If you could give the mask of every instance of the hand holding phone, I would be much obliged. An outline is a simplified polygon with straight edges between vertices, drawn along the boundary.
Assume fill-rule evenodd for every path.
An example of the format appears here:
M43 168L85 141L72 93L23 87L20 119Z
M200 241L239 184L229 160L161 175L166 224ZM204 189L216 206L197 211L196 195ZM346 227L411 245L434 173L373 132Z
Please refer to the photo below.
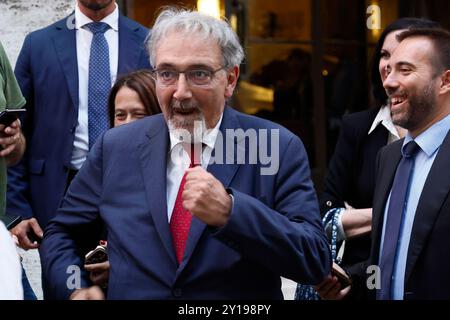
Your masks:
M87 253L85 257L85 263L86 265L99 263L104 262L108 260L108 257L105 245L98 245L95 249Z
M333 263L331 271L332 276L336 276L341 286L341 289L343 289L351 285L352 283L351 279L347 274L339 265L334 262Z
M21 126L20 121L17 120L19 115L25 111L25 109L7 109L7 110L0 112L0 157L4 157L8 166L17 164L25 151L25 139L21 131Z
M5 109L4 111L0 112L0 124L2 124L6 127L10 126L10 125L22 115L25 114L26 110L27 109Z

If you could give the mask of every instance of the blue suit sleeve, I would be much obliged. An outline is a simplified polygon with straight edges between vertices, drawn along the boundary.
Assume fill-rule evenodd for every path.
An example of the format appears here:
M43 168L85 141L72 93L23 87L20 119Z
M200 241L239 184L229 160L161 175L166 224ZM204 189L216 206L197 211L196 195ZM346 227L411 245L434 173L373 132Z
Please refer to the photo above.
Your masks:
M274 205L270 207L264 203L266 199L257 199L234 189L230 189L234 198L232 214L227 224L216 232L217 237L226 243L231 245L243 255L277 274L301 283L319 284L329 272L331 264L331 256L320 218L316 195L310 177L310 172L306 152L300 140L296 137L292 137L285 150L279 150L282 157L276 179L274 192Z
M58 299L67 299L76 288L89 286L88 276L82 269L84 262L84 253L80 252L79 248L85 237L92 233L91 228L99 219L99 205L101 197L102 183L102 153L103 135L98 140L89 154L85 163L72 182L57 214L49 223L45 230L43 242L41 248L41 256L43 275L46 282L46 297ZM76 278L79 270L79 279Z

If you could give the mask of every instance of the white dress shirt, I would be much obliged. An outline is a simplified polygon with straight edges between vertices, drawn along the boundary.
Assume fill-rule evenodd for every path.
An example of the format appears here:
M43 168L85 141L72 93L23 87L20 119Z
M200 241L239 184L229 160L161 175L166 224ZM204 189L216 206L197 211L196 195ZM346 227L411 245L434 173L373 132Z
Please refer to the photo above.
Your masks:
M166 192L167 200L168 220L170 223L170 220L182 178L186 170L188 169L191 162L189 156L182 145L183 141L177 136L173 132L169 132L170 140L170 149L167 161L167 188ZM223 113L215 127L211 130L207 130L202 137L202 142L204 145L202 153L201 162L202 168L206 170L209 163L219 130L223 115Z
M393 125L391 114L390 107L385 105L386 106L382 106L376 116L368 133L369 136L380 124L384 126L388 131L388 139L387 144L389 144L401 138L400 137L400 136L394 124Z
M77 4L75 10L76 45L77 51L78 74L79 82L79 95L78 118L78 122L75 133L74 146L72 155L71 164L74 169L80 169L85 160L89 150L88 131L88 90L89 68L90 51L93 35L85 25L94 21L81 12ZM100 21L106 23L111 27L104 34L109 46L109 56L111 76L111 84L114 84L117 75L118 65L119 44L118 33L119 10L116 4L115 11Z
M20 263L19 256L14 241L2 222L0 222L0 300L23 300L22 273L22 269Z

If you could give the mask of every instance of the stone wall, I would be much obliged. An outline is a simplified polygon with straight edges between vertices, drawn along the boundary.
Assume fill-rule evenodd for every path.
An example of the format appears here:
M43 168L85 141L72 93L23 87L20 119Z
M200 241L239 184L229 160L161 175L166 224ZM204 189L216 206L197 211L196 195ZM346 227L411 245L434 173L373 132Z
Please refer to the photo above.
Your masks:
M25 36L32 31L42 28L68 15L73 11L75 0L0 0L0 39L7 53L13 67L23 43Z

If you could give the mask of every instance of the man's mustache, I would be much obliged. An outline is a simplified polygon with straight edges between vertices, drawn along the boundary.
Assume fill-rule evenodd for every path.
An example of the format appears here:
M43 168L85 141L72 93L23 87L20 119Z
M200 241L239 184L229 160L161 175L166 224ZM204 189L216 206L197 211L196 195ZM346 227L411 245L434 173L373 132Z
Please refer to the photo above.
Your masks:
M190 111L196 111L201 112L201 110L197 103L187 102L173 101L170 106L172 111L182 110L185 111L189 110Z

